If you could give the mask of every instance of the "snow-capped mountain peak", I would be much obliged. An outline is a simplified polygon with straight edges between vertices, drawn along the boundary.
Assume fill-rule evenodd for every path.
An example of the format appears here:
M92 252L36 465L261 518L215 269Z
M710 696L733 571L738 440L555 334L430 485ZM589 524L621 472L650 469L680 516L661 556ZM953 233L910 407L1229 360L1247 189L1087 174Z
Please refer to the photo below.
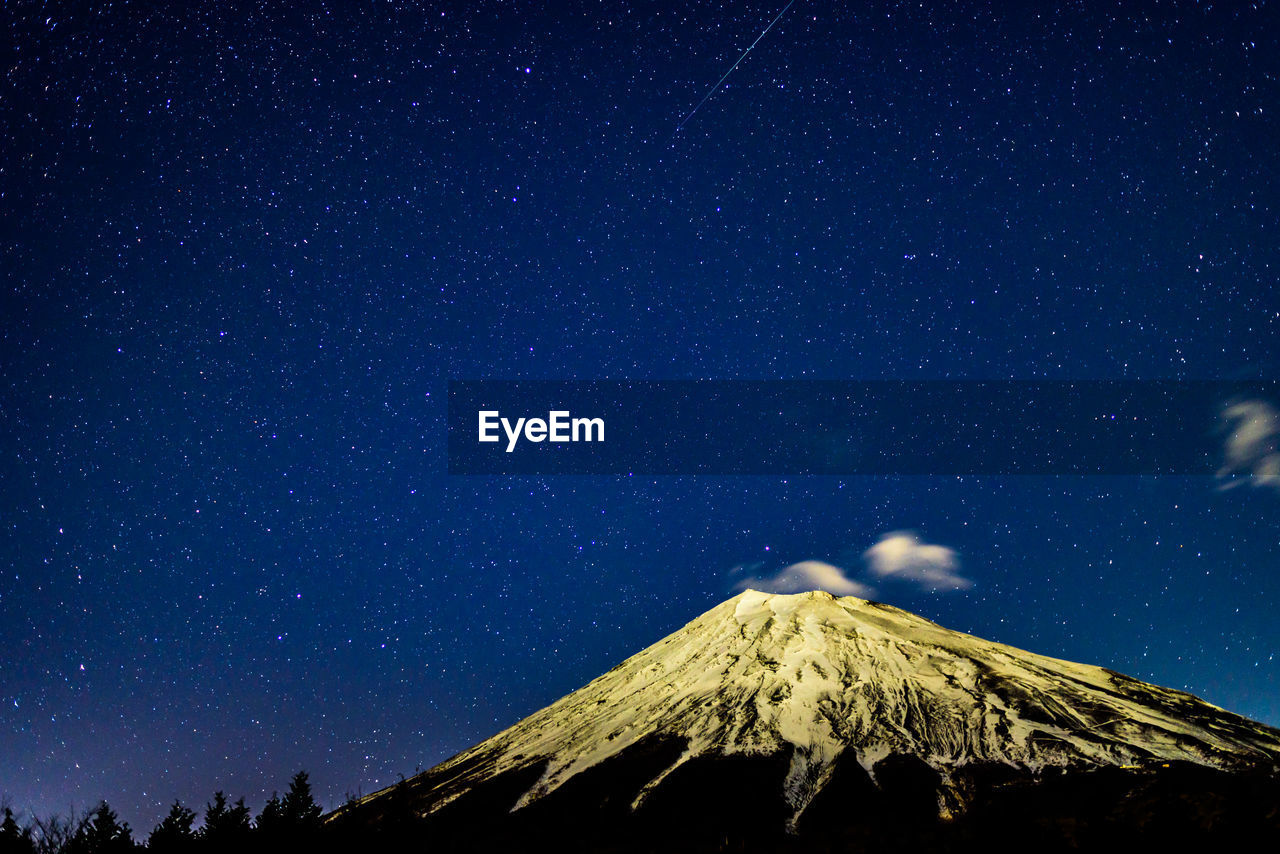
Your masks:
M789 763L782 787L792 826L830 778L838 759L853 757L874 779L877 765L888 756L912 756L934 769L945 782L956 770L978 763L996 763L1036 774L1050 767L1143 766L1182 761L1224 769L1280 763L1280 732L1220 709L1186 693L1150 685L1103 668L1054 659L956 632L894 607L852 597L836 598L822 591L779 596L749 590L725 602L576 691L423 775L431 787L427 811L439 810L480 783L517 770L542 767L541 773L509 805L516 812L547 796L583 772L653 738L679 741L683 750L635 791L631 806L636 810L676 770L696 757L785 756Z

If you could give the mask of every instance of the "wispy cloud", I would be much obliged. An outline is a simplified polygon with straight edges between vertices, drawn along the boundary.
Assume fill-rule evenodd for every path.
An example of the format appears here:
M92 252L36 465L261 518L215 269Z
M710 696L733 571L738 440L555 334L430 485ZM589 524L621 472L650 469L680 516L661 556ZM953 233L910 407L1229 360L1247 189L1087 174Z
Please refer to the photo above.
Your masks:
M959 561L956 551L945 546L922 542L913 532L897 531L883 535L877 543L862 554L869 571L876 577L914 582L923 588L936 592L970 588L973 582L959 574Z
M866 566L858 573L820 560L806 560L786 566L774 574L760 575L764 562L741 564L731 570L730 575L740 579L733 585L736 590L753 589L771 593L792 593L821 589L836 595L874 598L878 593L874 582L881 580L907 582L934 594L972 588L973 582L960 574L960 562L956 551L945 546L923 542L911 531L895 531L881 536L878 542L861 554Z
M1218 477L1226 479L1221 488L1230 488L1246 481L1236 478L1242 475L1250 476L1248 481L1252 486L1280 489L1280 412L1263 400L1252 399L1235 402L1224 407L1221 416L1227 436L1224 446L1224 465L1218 470Z
M734 588L740 590L748 588L773 593L791 593L815 590L824 590L835 595L868 598L874 595L874 589L860 581L850 578L846 570L825 562L814 560L805 560L786 567L774 575L763 577L747 577L736 584ZM758 564L751 568L760 568Z

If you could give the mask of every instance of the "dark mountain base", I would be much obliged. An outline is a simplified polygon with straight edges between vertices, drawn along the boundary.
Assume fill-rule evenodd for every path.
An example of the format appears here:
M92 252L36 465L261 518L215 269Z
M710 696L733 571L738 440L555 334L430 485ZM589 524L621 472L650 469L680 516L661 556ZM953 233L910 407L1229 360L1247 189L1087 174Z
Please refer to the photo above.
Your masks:
M491 777L425 819L416 817L448 781L422 776L331 817L326 833L331 849L421 852L613 852L795 852L1042 851L1109 850L1121 845L1178 852L1199 845L1238 845L1253 851L1261 839L1280 846L1280 778L1268 771L1223 772L1188 764L1139 769L1105 768L1079 772L1049 772L1033 780L1003 766L969 767L945 788L935 771L916 759L889 759L877 765L875 782L852 760L843 763L801 818L795 835L784 832L789 811L781 795L789 756L695 759L678 768L633 811L631 805L645 783L676 760L683 746L670 740L639 744L574 777L551 794L512 814L509 807L541 776L541 764ZM954 817L939 818L940 796Z
M1033 779L1018 776L1006 767L978 767L953 779L952 793L942 792L942 799L958 810L950 820L937 815L938 791L926 784L933 770L915 760L901 761L893 781L877 766L880 789L870 791L860 782L847 780L825 789L802 818L796 840L805 851L1021 851L1138 850L1184 851L1203 844L1216 851L1227 845L1255 851L1259 840L1269 840L1271 849L1280 844L1280 779L1270 772L1248 771L1229 773L1189 764L1143 769L1104 768L1078 772L1054 771Z

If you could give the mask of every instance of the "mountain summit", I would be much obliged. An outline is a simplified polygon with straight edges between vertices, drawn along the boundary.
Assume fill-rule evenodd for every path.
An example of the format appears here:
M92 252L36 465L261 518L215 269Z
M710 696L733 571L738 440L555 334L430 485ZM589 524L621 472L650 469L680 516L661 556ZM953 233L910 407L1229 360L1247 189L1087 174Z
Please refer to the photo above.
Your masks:
M688 798L719 800L791 835L844 820L844 801L896 790L918 804L926 792L933 820L950 823L991 792L1108 769L1130 780L1165 769L1191 767L1221 776L1247 772L1273 779L1280 765L1280 732L1209 704L1189 694L1148 684L1106 669L1050 658L956 632L889 605L819 592L776 596L749 590L723 603L569 695L421 775L348 805L333 817L376 822L398 797L415 819L489 815L488 823L581 810L611 811L624 823L689 811Z

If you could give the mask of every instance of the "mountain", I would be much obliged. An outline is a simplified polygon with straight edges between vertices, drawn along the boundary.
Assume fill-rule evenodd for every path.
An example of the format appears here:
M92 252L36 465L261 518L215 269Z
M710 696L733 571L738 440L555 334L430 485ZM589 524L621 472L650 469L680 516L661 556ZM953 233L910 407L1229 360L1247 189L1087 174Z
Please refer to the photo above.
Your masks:
M559 839L568 850L751 850L795 847L837 850L858 843L956 848L998 828L1018 826L1068 847L1097 837L1145 840L1280 830L1280 732L1209 704L1189 694L1148 684L1106 669L1050 658L950 630L890 605L818 592L782 596L746 590L591 682L511 727L412 779L349 804L328 817L335 827L386 833L422 833L458 850L535 849Z

